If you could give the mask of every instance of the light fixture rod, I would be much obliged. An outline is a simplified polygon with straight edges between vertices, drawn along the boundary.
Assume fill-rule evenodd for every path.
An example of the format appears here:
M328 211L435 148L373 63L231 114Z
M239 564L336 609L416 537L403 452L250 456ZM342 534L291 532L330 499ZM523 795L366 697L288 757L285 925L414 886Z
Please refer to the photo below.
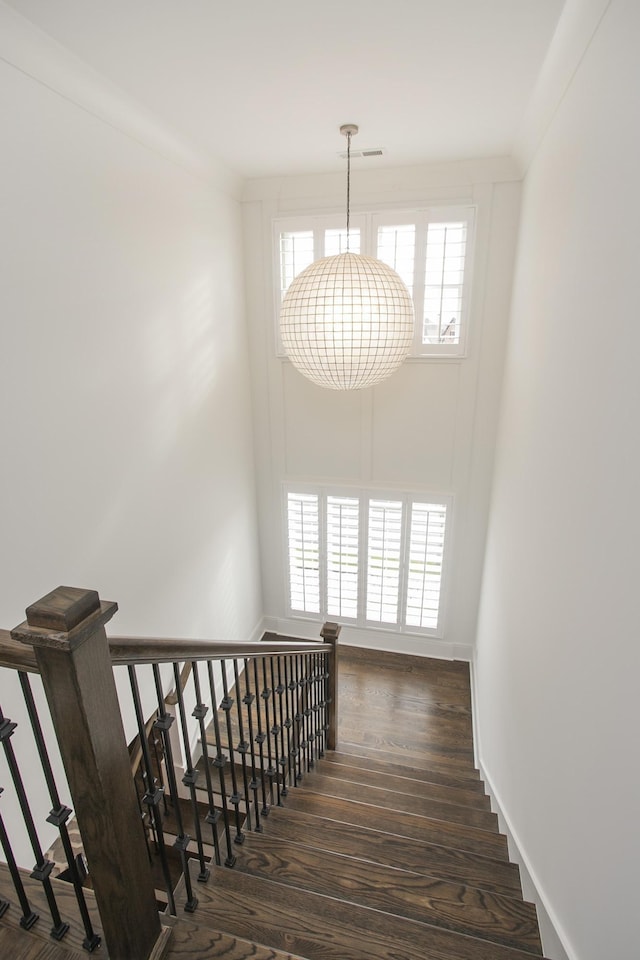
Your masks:
M346 205L347 209L346 216L346 253L350 252L350 176L351 154L351 138L358 133L358 126L354 124L345 124L340 127L340 133L347 137L347 184Z

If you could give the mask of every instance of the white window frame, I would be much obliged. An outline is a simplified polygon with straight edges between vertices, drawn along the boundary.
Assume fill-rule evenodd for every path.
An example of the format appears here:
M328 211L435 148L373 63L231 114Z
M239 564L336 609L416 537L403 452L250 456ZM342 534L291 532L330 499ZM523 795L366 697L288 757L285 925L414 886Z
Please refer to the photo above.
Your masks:
M449 575L452 565L451 551L454 503L453 495L423 490L407 490L338 484L319 485L306 482L287 482L282 484L282 518L285 603L288 618L319 622L332 619L344 624L374 630L397 633L442 638L444 633ZM410 540L411 508L413 502L444 505L446 514L439 596L437 627L409 626L405 625L407 600L407 575ZM368 529L370 500L400 501L402 506L401 560L398 591L398 612L397 623L386 623L366 618L368 562ZM355 498L359 499L358 598L358 616L354 618L327 613L327 498L331 496ZM320 610L316 613L295 610L291 608L288 530L288 494L311 494L318 497L319 540L320 559L319 572Z
M467 353L468 332L474 264L476 204L466 203L453 205L434 205L351 213L350 229L360 231L360 253L377 258L378 227L411 224L416 224L413 296L416 320L414 342L408 359L427 360L465 357ZM467 224L462 302L460 320L460 334L458 343L423 344L422 337L424 306L427 228L429 224L463 222ZM275 336L277 356L286 358L279 331L281 296L280 238L283 232L312 231L314 236L314 259L324 258L324 239L326 229L345 229L345 215L343 211L338 213L299 215L292 217L274 218L272 239L273 259Z

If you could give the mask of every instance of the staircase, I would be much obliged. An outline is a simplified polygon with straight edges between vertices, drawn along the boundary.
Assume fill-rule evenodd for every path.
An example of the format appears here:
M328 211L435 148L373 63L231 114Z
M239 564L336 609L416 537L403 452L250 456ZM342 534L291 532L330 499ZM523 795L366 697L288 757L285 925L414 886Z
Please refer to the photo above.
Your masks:
M522 899L518 868L509 862L507 846L474 765L468 665L343 647L339 648L339 733L337 749L327 751L297 786L290 785L282 806L273 805L261 821L261 832L245 829L243 843L234 846L236 862L232 869L211 863L208 882L199 882L197 862L190 862L190 877L198 902L195 913L163 918L171 932L157 954L169 960L304 958L308 960L521 960L543 956L534 906ZM85 956L81 925L73 926L61 944L54 943L44 920L47 911L41 886L22 873L29 899L44 918L27 933L19 929L17 912L10 908L0 920L0 956L17 960L68 960ZM5 868L0 867L0 898L15 899ZM53 879L60 902L74 898L72 885ZM184 876L177 884L176 902L184 904ZM91 890L87 890L88 905L100 926ZM97 956L109 957L103 945Z

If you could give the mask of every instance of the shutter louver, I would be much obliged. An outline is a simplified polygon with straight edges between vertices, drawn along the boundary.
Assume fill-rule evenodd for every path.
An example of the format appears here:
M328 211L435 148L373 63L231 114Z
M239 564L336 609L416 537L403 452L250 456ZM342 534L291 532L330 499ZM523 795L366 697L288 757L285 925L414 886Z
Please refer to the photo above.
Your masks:
M407 287L413 298L414 288L416 229L415 224L406 224L397 226L382 226L378 227L377 250L377 257L397 272Z
M280 268L281 298L283 298L290 284L297 275L314 261L314 235L312 230L294 232L290 231L280 233Z
M436 629L438 624L438 617L442 571L446 514L446 505L418 503L414 502L412 506L407 578L407 598L405 620L407 626L412 626Z
M401 501L369 500L366 614L368 621L394 624L398 623L398 610L400 571L402 544L402 520L403 506Z
M423 343L459 343L460 339L464 272L466 248L467 226L466 222L450 223L436 223L428 224L426 259L423 334Z
M320 613L320 551L319 528L319 505L318 496L313 494L288 493L288 549L289 563L290 605L292 610L311 613Z
M326 510L327 591L327 610L329 615L356 619L358 614L359 536L359 499L350 497L328 496Z

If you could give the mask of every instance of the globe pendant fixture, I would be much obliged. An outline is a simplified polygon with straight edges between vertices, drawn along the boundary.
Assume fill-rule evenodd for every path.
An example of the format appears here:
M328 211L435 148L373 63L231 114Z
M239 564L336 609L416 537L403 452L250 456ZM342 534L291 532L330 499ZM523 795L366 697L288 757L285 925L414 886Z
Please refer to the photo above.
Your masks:
M281 339L286 353L294 366L308 379L320 386L337 390L361 389L383 381L399 367L410 351L413 340L414 314L412 298L399 275L388 265L374 258L349 252L350 140L358 128L354 125L344 125L340 130L348 139L347 161L347 252L315 261L292 281L283 300L280 316Z

